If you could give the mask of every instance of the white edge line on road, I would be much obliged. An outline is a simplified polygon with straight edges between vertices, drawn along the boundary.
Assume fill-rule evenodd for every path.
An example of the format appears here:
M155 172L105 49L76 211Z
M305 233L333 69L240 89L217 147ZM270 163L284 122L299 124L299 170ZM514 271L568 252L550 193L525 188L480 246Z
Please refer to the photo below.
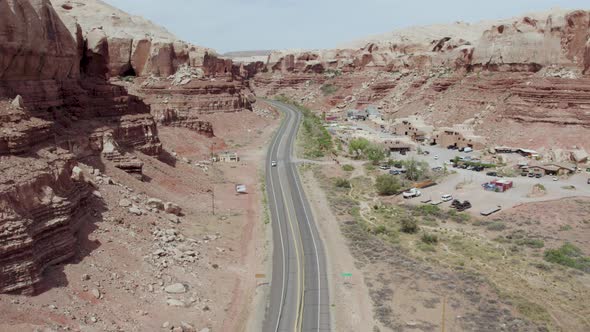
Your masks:
M314 233L311 227L305 202L299 185L298 176L295 171L295 167L292 167L291 170L294 177L296 188L302 204L307 225L312 237L312 242L313 242L316 259L317 269L318 296L318 313L317 330L320 331L321 311L321 273L319 260L319 256L317 248L317 244L315 238ZM299 125L300 114L297 118Z
M282 259L283 274L281 292L281 298L275 331L278 332L279 330L282 312L284 301L285 288L286 270L286 264L285 249L280 219L277 202L276 193L274 189L274 184L272 178L272 168L269 172L270 184L273 195L274 204L278 226L279 226L279 230L280 240L282 251L283 261ZM269 159L272 159L272 152L278 141L282 141L282 136L280 140L278 140L283 125L282 123L278 130L272 145L269 151ZM284 123L289 122L286 118ZM277 158L278 156L278 149L277 151ZM280 148L280 142L279 145ZM268 165L265 166L268 167Z

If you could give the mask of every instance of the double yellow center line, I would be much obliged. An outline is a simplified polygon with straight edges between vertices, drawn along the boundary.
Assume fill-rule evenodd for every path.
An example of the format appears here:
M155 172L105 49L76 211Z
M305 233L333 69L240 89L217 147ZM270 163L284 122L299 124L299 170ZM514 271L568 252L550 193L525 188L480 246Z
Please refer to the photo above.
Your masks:
M297 314L294 329L295 332L302 330L304 301L305 291L304 293L305 285L305 256L300 254L299 247L303 248L301 234L299 228L294 226L293 220L298 220L293 217L290 207L294 207L294 204L289 205L286 199L286 195L280 180L280 175L279 177L279 185L281 189L283 201L285 207L287 211L287 217L291 231L291 235L295 246L297 266L298 266L297 273ZM293 197L291 197L291 201L293 204Z

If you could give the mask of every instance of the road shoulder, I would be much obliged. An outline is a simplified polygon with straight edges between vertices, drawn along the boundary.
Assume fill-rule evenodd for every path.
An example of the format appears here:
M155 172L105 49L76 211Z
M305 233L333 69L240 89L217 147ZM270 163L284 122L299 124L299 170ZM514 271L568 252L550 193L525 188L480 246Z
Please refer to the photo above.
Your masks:
M331 325L334 331L372 331L374 326L378 326L373 317L373 306L361 271L355 267L355 261L347 245L346 239L341 232L339 222L331 210L326 196L320 187L312 172L298 168L302 184L313 212L317 227L323 242L326 255L331 311ZM351 275L352 277L343 275Z

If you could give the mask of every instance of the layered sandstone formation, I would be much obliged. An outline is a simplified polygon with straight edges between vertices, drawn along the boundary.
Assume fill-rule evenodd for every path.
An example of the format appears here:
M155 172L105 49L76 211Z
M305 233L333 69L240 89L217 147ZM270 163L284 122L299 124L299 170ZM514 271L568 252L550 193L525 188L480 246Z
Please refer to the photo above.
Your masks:
M83 65L83 71L90 75L115 79L121 78L134 83L125 85L144 99L151 107L152 113L160 125L185 127L209 136L213 135L213 129L210 123L200 120L201 115L213 112L233 112L251 109L252 98L247 98L250 94L247 81L260 68L255 65L234 65L230 59L223 59L212 50L180 41L166 30L140 17L131 16L98 0L78 2L60 0L55 2L59 14L67 24L73 37L81 33L86 43Z
M141 177L142 163L133 156L133 150L156 156L161 150L156 125L148 106L137 97L129 95L124 87L112 85L105 78L104 39L98 34L83 35L79 26L75 26L73 35L63 23L48 1L0 1L0 258L0 292L34 292L46 266L66 260L74 255L77 241L76 233L86 218L86 206L91 188L76 166L77 159L92 155L102 155L116 166Z
M55 133L52 123L32 116L22 108L12 105L5 100L0 102L0 193L0 292L18 291L31 293L41 278L43 271L47 266L60 262L73 256L77 242L75 234L80 224L84 221L86 210L84 206L87 199L90 187L79 174L75 176L76 162L73 154L50 143Z
M590 74L590 11L581 10L569 11L555 10L550 13L534 14L512 19L474 24L459 23L407 29L367 39L342 49L310 51L274 51L268 58L265 68L259 70L252 84L257 94L269 96L284 94L321 110L364 108L370 105L380 108L386 119L419 114L432 124L446 126L467 121L489 137L490 141L499 140L521 146L537 148L549 143L565 148L586 145L590 142L586 75ZM536 133L550 131L555 138L550 143ZM512 134L517 126L524 126L517 136Z

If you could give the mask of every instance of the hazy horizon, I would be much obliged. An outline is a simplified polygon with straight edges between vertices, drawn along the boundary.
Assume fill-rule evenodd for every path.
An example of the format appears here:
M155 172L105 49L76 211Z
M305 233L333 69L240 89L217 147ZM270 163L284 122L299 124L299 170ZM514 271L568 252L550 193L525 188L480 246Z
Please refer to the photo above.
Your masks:
M479 21L508 18L532 12L544 12L556 7L567 9L583 9L588 6L588 0L526 0L516 1L500 0L493 2L478 3L475 7L471 1L463 0L452 0L443 2L430 0L408 2L397 0L366 0L362 2L350 0L324 0L320 2L308 0L281 0L277 1L265 0L219 0L213 3L201 0L169 0L163 5L161 1L151 0L144 0L138 5L138 0L104 0L108 3L131 14L142 16L167 29L181 39L202 46L213 48L222 53L239 51L289 49L310 49L333 48L341 44L411 26L451 23L458 21L474 23Z

